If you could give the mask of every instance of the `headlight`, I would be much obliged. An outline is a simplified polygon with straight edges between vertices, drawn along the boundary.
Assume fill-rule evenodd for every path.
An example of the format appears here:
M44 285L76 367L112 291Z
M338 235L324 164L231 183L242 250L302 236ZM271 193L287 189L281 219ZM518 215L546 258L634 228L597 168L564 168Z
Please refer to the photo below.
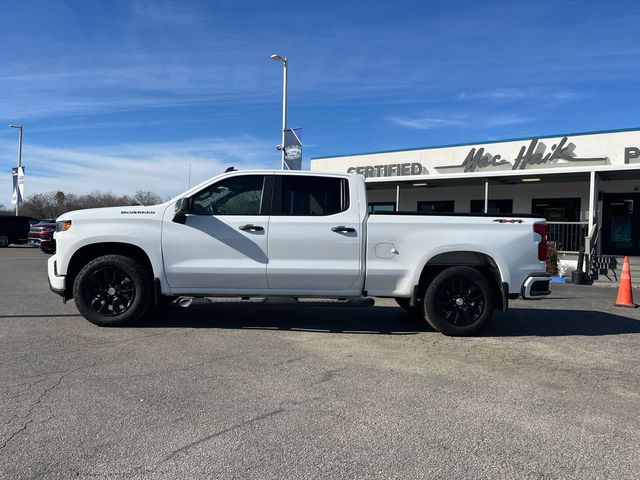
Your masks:
M56 224L56 232L61 232L66 231L70 229L72 224L72 221L68 220L69 221L57 221Z

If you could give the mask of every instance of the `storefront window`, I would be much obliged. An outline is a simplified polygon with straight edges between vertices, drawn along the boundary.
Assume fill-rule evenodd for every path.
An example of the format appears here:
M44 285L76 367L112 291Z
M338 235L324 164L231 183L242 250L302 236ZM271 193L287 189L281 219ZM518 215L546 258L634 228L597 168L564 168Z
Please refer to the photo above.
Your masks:
M547 221L570 222L575 222L580 221L580 198L546 198L542 199L532 199L532 213L536 215L543 216Z
M392 212L396 210L395 203L391 202L370 202L368 205L368 213L385 212Z
M634 192L632 193L626 193L604 194L603 200L602 241L602 249L604 254L625 255L631 255L635 256L640 255L640 194Z
M503 199L499 200L488 200L488 214L508 214L513 213L513 201L510 199ZM470 213L484 213L484 200L471 200L470 207Z
M454 201L452 200L450 201L419 201L417 204L417 211L427 213L454 213Z

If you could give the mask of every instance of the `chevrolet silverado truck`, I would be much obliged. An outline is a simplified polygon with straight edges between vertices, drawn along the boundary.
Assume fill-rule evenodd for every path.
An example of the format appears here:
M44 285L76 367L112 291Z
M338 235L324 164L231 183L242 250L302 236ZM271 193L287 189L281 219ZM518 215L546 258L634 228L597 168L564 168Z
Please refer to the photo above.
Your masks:
M369 213L364 179L358 175L293 171L231 171L213 178L160 205L93 209L69 212L57 218L56 234L57 252L48 261L48 276L51 289L67 300L73 298L79 311L88 321L101 326L122 326L139 320L155 307L181 297L273 297L350 299L366 296L392 297L409 312L424 317L431 326L446 335L468 335L478 331L490 318L495 308L506 310L509 298L531 298L549 294L549 277L545 275L547 225L543 219L525 215L454 214L446 215L394 212Z

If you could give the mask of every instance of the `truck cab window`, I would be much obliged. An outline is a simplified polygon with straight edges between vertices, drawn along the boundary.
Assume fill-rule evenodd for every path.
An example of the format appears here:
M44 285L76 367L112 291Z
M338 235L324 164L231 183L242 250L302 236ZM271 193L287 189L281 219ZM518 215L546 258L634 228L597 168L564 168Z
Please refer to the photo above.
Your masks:
M265 176L261 175L247 175L243 176L236 176L222 180L206 188L193 196L191 213L198 215L260 215Z
M327 177L285 175L281 177L282 183L280 207L279 215L298 216L319 216L332 215L347 210L349 206L348 184L347 179Z

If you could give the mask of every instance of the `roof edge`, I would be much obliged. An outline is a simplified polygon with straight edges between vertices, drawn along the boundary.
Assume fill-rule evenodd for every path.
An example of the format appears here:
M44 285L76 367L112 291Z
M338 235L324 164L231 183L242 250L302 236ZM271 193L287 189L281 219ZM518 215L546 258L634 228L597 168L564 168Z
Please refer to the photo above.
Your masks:
M336 155L315 157L311 157L310 160L332 159L337 158L349 157L369 155L406 152L422 150L430 150L444 148L462 147L467 146L483 145L530 140L534 138L542 139L569 136L580 136L613 133L618 133L631 132L635 131L640 132L640 127L635 127L631 128L580 132L565 133L561 133L549 135L537 136L536 135L516 138L486 141L481 141L465 143L449 144L401 149L396 149Z

